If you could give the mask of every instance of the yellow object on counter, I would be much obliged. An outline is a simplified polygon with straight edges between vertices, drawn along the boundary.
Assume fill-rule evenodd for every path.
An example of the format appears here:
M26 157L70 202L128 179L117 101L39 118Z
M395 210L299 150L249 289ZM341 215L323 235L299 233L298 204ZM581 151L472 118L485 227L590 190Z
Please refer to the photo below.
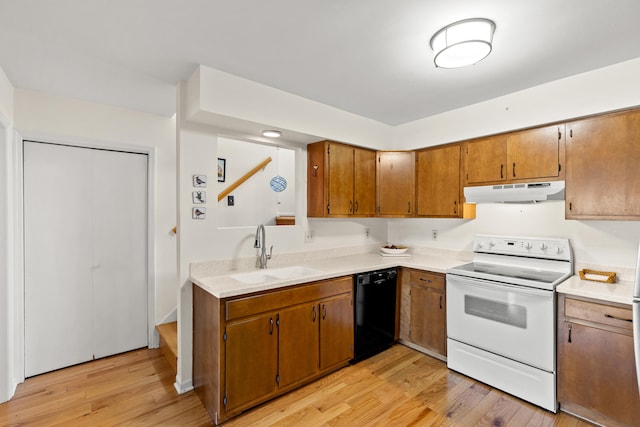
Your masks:
M616 283L616 272L606 272L587 269L583 269L578 272L581 280L586 280L598 282L611 283ZM595 275L596 276L600 276L605 277L602 279L590 277L587 277L587 275L591 276Z

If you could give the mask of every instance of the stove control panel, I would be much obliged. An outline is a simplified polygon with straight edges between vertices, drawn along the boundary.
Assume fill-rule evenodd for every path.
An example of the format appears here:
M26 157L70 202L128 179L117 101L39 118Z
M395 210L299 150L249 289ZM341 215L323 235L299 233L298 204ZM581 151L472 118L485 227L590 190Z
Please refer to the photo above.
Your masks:
M523 256L527 257L563 260L570 261L572 257L570 244L568 239L554 238L540 238L520 237L489 235L476 235L473 244L473 251L477 253L482 253Z

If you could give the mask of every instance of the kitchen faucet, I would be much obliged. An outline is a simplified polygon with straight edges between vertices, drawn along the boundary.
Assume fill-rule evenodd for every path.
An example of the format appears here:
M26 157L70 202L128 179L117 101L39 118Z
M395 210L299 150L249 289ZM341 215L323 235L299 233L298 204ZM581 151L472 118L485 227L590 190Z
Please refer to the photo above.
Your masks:
M257 228L255 239L254 248L261 248L261 252L259 261L259 265L261 269L267 269L267 262L272 256L273 246L271 246L269 254L267 256L266 249L266 234L265 229L263 224L260 224Z

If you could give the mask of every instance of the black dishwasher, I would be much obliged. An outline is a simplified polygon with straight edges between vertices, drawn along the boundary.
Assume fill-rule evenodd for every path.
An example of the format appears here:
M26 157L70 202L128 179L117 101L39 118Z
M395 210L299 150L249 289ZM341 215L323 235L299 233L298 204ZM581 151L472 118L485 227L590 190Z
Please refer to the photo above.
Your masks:
M386 349L394 343L396 315L396 294L397 270L393 268L363 273L355 275L354 286L355 301L354 316L354 334L355 342L353 363L365 359Z

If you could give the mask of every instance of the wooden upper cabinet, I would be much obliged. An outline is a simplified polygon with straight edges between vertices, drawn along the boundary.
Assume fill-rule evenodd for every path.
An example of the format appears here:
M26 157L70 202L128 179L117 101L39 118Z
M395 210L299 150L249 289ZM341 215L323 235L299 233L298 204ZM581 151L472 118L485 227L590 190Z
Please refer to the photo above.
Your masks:
M377 153L377 196L378 214L382 216L412 216L415 212L415 152L411 151L385 151Z
M569 123L567 127L567 155L565 216L570 219L626 219L635 220L640 219L640 142L640 110L635 110L590 118Z
M354 147L354 215L365 216L375 216L376 191L376 155L375 151Z
M507 136L507 178L512 181L517 180L525 180L541 178L555 179L559 177L561 169L561 143L564 131L564 125L555 125L511 133Z
M435 217L449 217L456 218L462 216L461 199L460 170L461 152L460 145L450 145L452 146L439 147L422 150L416 153L417 166L416 171L416 201L417 215Z
M469 185L484 185L496 183L527 181L554 180L561 179L563 174L561 167L564 156L564 125L554 125L526 130L477 139L466 142L466 169L465 182Z
M507 157L506 152L506 135L498 135L474 140L466 142L466 183L474 185L496 182L505 181L507 177L506 166L506 161Z
M350 146L340 144L330 143L328 147L327 159L328 165L328 214L333 215L344 216L353 214L354 206L353 192L354 180L354 149Z
M307 185L307 217L315 217L373 216L375 212L375 167L375 151L344 144L328 141L317 142L307 147L308 158Z

